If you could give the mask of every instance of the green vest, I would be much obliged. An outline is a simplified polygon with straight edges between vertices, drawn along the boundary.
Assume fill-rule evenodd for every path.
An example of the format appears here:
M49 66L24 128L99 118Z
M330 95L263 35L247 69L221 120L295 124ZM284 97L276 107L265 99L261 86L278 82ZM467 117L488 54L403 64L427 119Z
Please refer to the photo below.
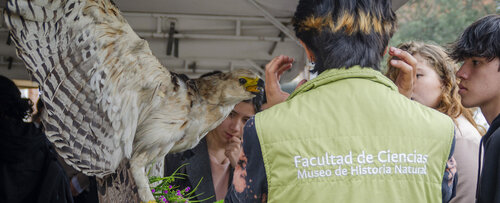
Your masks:
M453 122L448 116L410 100L398 93L397 88L390 80L372 69L355 66L348 69L336 69L328 70L299 88L284 102L256 115L255 124L262 151L268 185L268 202L351 202L355 203L370 202L397 202L412 203L432 202L441 203L442 198L441 187L446 164L451 148L454 132Z

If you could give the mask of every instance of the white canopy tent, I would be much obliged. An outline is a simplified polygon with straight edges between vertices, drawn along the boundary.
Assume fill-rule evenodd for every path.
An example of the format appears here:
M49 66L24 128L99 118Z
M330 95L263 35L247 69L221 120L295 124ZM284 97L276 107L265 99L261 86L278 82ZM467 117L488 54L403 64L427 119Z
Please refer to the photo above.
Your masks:
M306 59L305 54L295 38L290 22L297 4L298 0L154 0L140 1L130 0L115 0L116 4L131 26L140 36L148 41L153 52L169 70L179 73L184 73L191 77L197 77L202 74L216 70L227 71L238 68L246 68L251 69L263 76L264 72L264 65L277 55L284 54L296 58L294 68L282 77L282 82L289 81L305 70ZM8 32L2 16L0 26L0 54L0 74L15 79L31 79L21 61L15 55L14 45L7 45ZM393 0L393 7L398 8L409 0ZM6 0L1 0L3 6Z

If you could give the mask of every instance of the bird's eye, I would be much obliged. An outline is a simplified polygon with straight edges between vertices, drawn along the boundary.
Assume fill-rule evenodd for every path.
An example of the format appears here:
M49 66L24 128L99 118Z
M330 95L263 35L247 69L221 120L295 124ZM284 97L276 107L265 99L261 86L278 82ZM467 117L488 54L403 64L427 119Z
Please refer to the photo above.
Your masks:
M240 84L242 85L246 83L248 81L246 79L242 78L240 78L239 81Z

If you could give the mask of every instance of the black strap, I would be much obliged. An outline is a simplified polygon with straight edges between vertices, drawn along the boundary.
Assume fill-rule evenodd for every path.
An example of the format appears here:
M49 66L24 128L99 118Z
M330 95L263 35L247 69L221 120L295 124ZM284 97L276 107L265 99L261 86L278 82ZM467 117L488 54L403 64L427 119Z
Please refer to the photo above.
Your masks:
M477 203L479 199L480 185L481 170L482 156L483 142L483 138L485 137L482 137L480 142L479 151L478 168L478 173L476 189L476 203Z

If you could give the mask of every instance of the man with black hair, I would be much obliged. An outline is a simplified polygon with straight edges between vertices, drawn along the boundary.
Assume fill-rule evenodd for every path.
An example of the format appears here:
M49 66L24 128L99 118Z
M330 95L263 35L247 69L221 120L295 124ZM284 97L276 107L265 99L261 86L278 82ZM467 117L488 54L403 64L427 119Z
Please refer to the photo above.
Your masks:
M464 63L456 74L460 81L459 85L462 104L466 107L480 107L480 108L490 127L488 131L483 137L481 141L481 147L484 147L484 157L483 166L479 165L479 169L478 188L476 194L477 202L483 203L500 202L500 94L500 15L496 14L486 16L478 20L469 26L453 45L451 55L453 59Z
M445 115L410 100L399 93L397 86L379 72L380 61L395 30L397 20L390 1L358 0L343 1L329 0L300 0L293 18L295 33L300 40L310 61L315 61L314 71L320 75L299 87L282 103L276 102L287 95L266 88L267 102L276 105L258 114L246 123L243 138L243 151L234 173L233 183L226 197L226 202L410 202L447 202L453 197L454 179L453 144L454 126L452 120ZM293 59L285 56L278 56L265 67L276 71L265 71L278 73L292 67ZM391 47L391 54L400 58L391 64L401 68L410 68L417 63L405 52ZM269 80L266 73L266 85L280 86Z

